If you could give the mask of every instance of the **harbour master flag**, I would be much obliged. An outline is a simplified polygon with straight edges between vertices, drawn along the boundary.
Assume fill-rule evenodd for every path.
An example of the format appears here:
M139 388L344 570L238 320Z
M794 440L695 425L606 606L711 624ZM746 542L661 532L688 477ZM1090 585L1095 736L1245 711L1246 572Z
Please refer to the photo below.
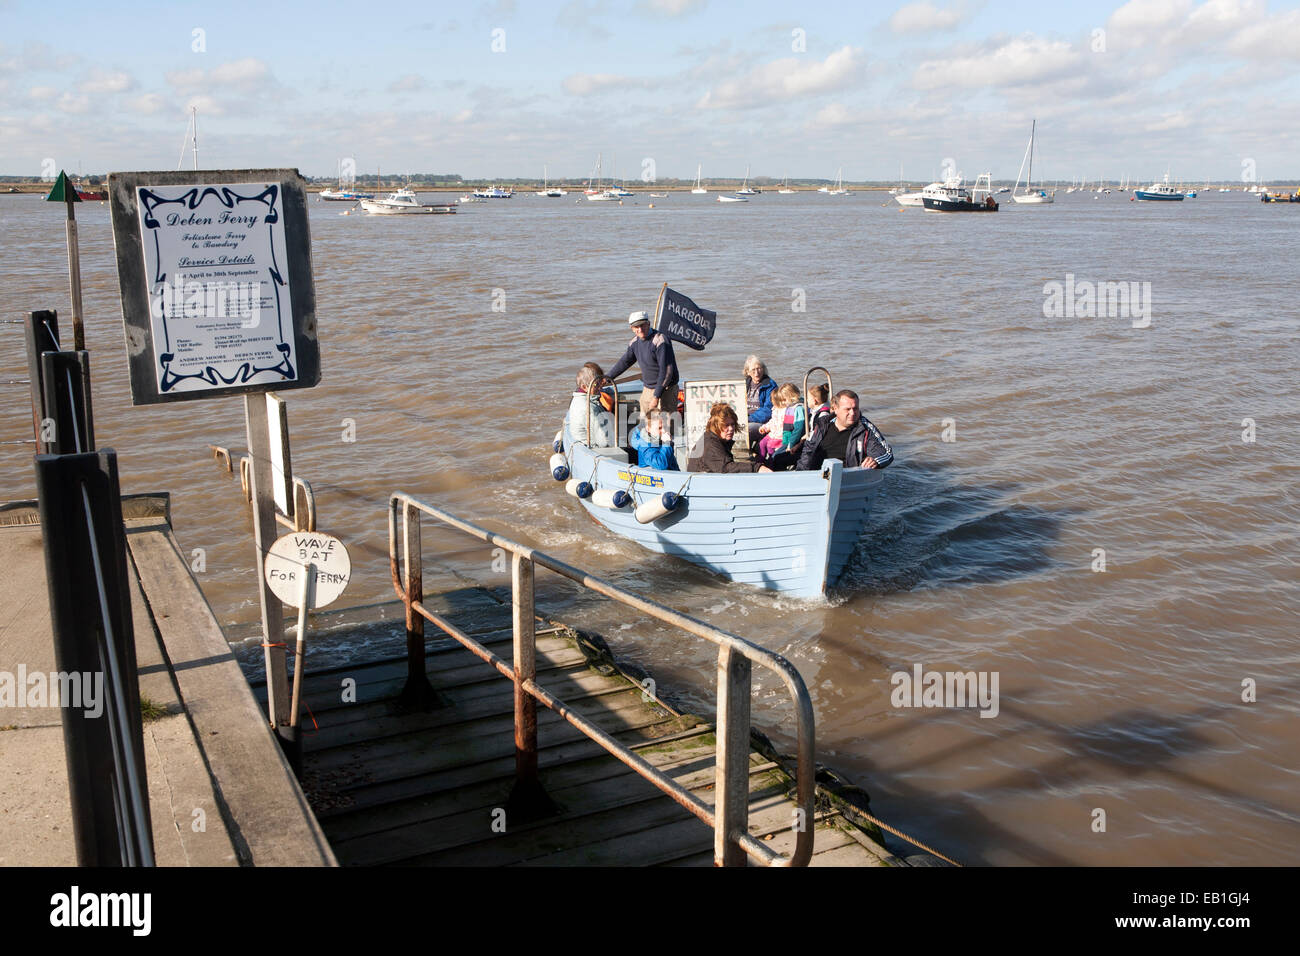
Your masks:
M664 286L653 327L670 339L681 342L696 350L703 350L713 337L716 329L716 313L698 306L689 298Z

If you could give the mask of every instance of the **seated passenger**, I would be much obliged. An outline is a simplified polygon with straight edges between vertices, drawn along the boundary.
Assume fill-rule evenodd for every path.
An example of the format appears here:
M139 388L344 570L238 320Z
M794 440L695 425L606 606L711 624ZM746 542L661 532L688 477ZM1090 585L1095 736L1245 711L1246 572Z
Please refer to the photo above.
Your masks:
M805 411L798 388L791 382L776 389L772 401L772 414L769 423L759 426L759 432L764 436L758 446L758 455L761 460L775 468L774 459L781 453L790 453L804 436L805 426ZM786 467L794 461L786 461Z
M772 396L778 385L769 376L764 362L755 355L749 355L745 361L743 371L746 380L749 444L754 447L759 441L759 426L769 421L772 413Z
M676 460L673 442L665 429L667 414L660 410L652 410L647 415L644 425L636 427L631 436L630 441L637 454L638 466L667 470L680 470Z
M850 390L842 390L836 394L831 406L832 417L822 418L805 444L796 466L797 470L818 469L825 460L833 458L841 460L846 467L883 468L893 461L892 451L887 441L869 420L860 416L857 394Z
M615 444L615 423L609 391L605 388L595 388L589 398L588 392L592 384L604 379L603 371L597 363L587 362L577 374L576 385L567 417L567 426L571 440L595 447L609 447ZM590 414L592 436L588 436L588 409Z
M823 418L830 416L828 400L829 394L827 385L814 385L809 387L808 394L811 406L811 412L809 416L809 431L814 430Z
M687 471L692 472L729 473L771 472L772 469L755 461L735 462L731 451L739 418L734 409L726 403L717 403L712 406L709 420L705 431L696 447L696 456L689 459Z

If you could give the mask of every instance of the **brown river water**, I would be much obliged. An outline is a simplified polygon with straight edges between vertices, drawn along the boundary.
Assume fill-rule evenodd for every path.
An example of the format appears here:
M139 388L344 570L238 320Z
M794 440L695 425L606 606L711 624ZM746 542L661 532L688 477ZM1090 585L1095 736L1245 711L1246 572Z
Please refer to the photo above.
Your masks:
M395 617L387 566L386 500L405 490L783 654L799 668L814 698L819 758L870 791L875 814L968 864L1300 864L1299 498L1300 320L1295 291L1300 206L1267 206L1235 192L1176 203L1135 203L1124 195L1060 194L1056 205L964 217L900 209L875 192L836 198L814 193L719 206L713 195L597 204L526 196L463 207L457 217L344 217L338 204L310 203L323 378L315 390L288 393L295 471L313 484L322 527L347 541L355 571L343 603L377 624L358 630L322 617L320 646L339 658L393 642ZM591 358L609 367L627 344L626 313L652 307L662 281L719 313L719 333L705 353L678 348L684 378L739 377L744 356L756 351L781 382L825 364L892 442L896 457L855 557L829 599L803 602L731 584L672 558L648 554L596 526L550 477L545 463L578 365ZM231 640L248 637L258 616L251 537L237 481L210 461L207 443L245 448L242 401L233 399L131 408L107 207L90 203L78 208L98 444L118 449L125 491L170 490L177 539L203 569L196 575ZM539 611L604 633L618 655L642 664L685 703L709 709L716 662L709 649L538 572ZM0 312L7 321L38 307L68 312L62 207L28 196L0 196ZM998 683L995 707L895 707L893 675L972 670ZM459 535L426 531L426 588L466 581L505 584L488 548ZM1137 315L1080 303L1051 318L1052 283L1137 283ZM0 491L6 499L33 496L31 446L0 445ZM791 709L773 680L757 679L755 722L787 743ZM6 386L0 440L31 437L26 388ZM27 378L19 326L1 325L2 380Z

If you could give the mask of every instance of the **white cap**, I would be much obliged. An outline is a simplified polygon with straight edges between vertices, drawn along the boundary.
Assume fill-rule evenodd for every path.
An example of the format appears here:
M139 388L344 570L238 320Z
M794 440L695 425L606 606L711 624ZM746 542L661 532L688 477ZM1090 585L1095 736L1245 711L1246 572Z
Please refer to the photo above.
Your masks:
M629 326L634 326L643 322L650 323L650 315L645 311L634 311L629 315L628 322Z

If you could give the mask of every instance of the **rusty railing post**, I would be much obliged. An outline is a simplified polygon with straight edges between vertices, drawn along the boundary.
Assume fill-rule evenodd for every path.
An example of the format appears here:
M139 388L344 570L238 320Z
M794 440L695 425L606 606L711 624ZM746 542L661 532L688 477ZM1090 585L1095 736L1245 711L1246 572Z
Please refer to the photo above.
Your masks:
M725 645L719 648L718 669L718 696L714 844L715 866L745 866L746 855L737 838L748 831L749 771L751 702L751 662L743 654Z
M413 606L423 601L422 578L422 558L419 511L404 500L402 504L403 560L403 581L408 672L406 683L399 697L399 707L414 710L427 709L435 704L435 694L426 676L426 655L423 617Z
M534 585L535 567L531 558L513 551L511 572L512 590L515 750L516 778L507 807L512 816L532 819L553 813L555 809L541 785L538 774L537 700L523 686L525 682L536 680L536 666Z

